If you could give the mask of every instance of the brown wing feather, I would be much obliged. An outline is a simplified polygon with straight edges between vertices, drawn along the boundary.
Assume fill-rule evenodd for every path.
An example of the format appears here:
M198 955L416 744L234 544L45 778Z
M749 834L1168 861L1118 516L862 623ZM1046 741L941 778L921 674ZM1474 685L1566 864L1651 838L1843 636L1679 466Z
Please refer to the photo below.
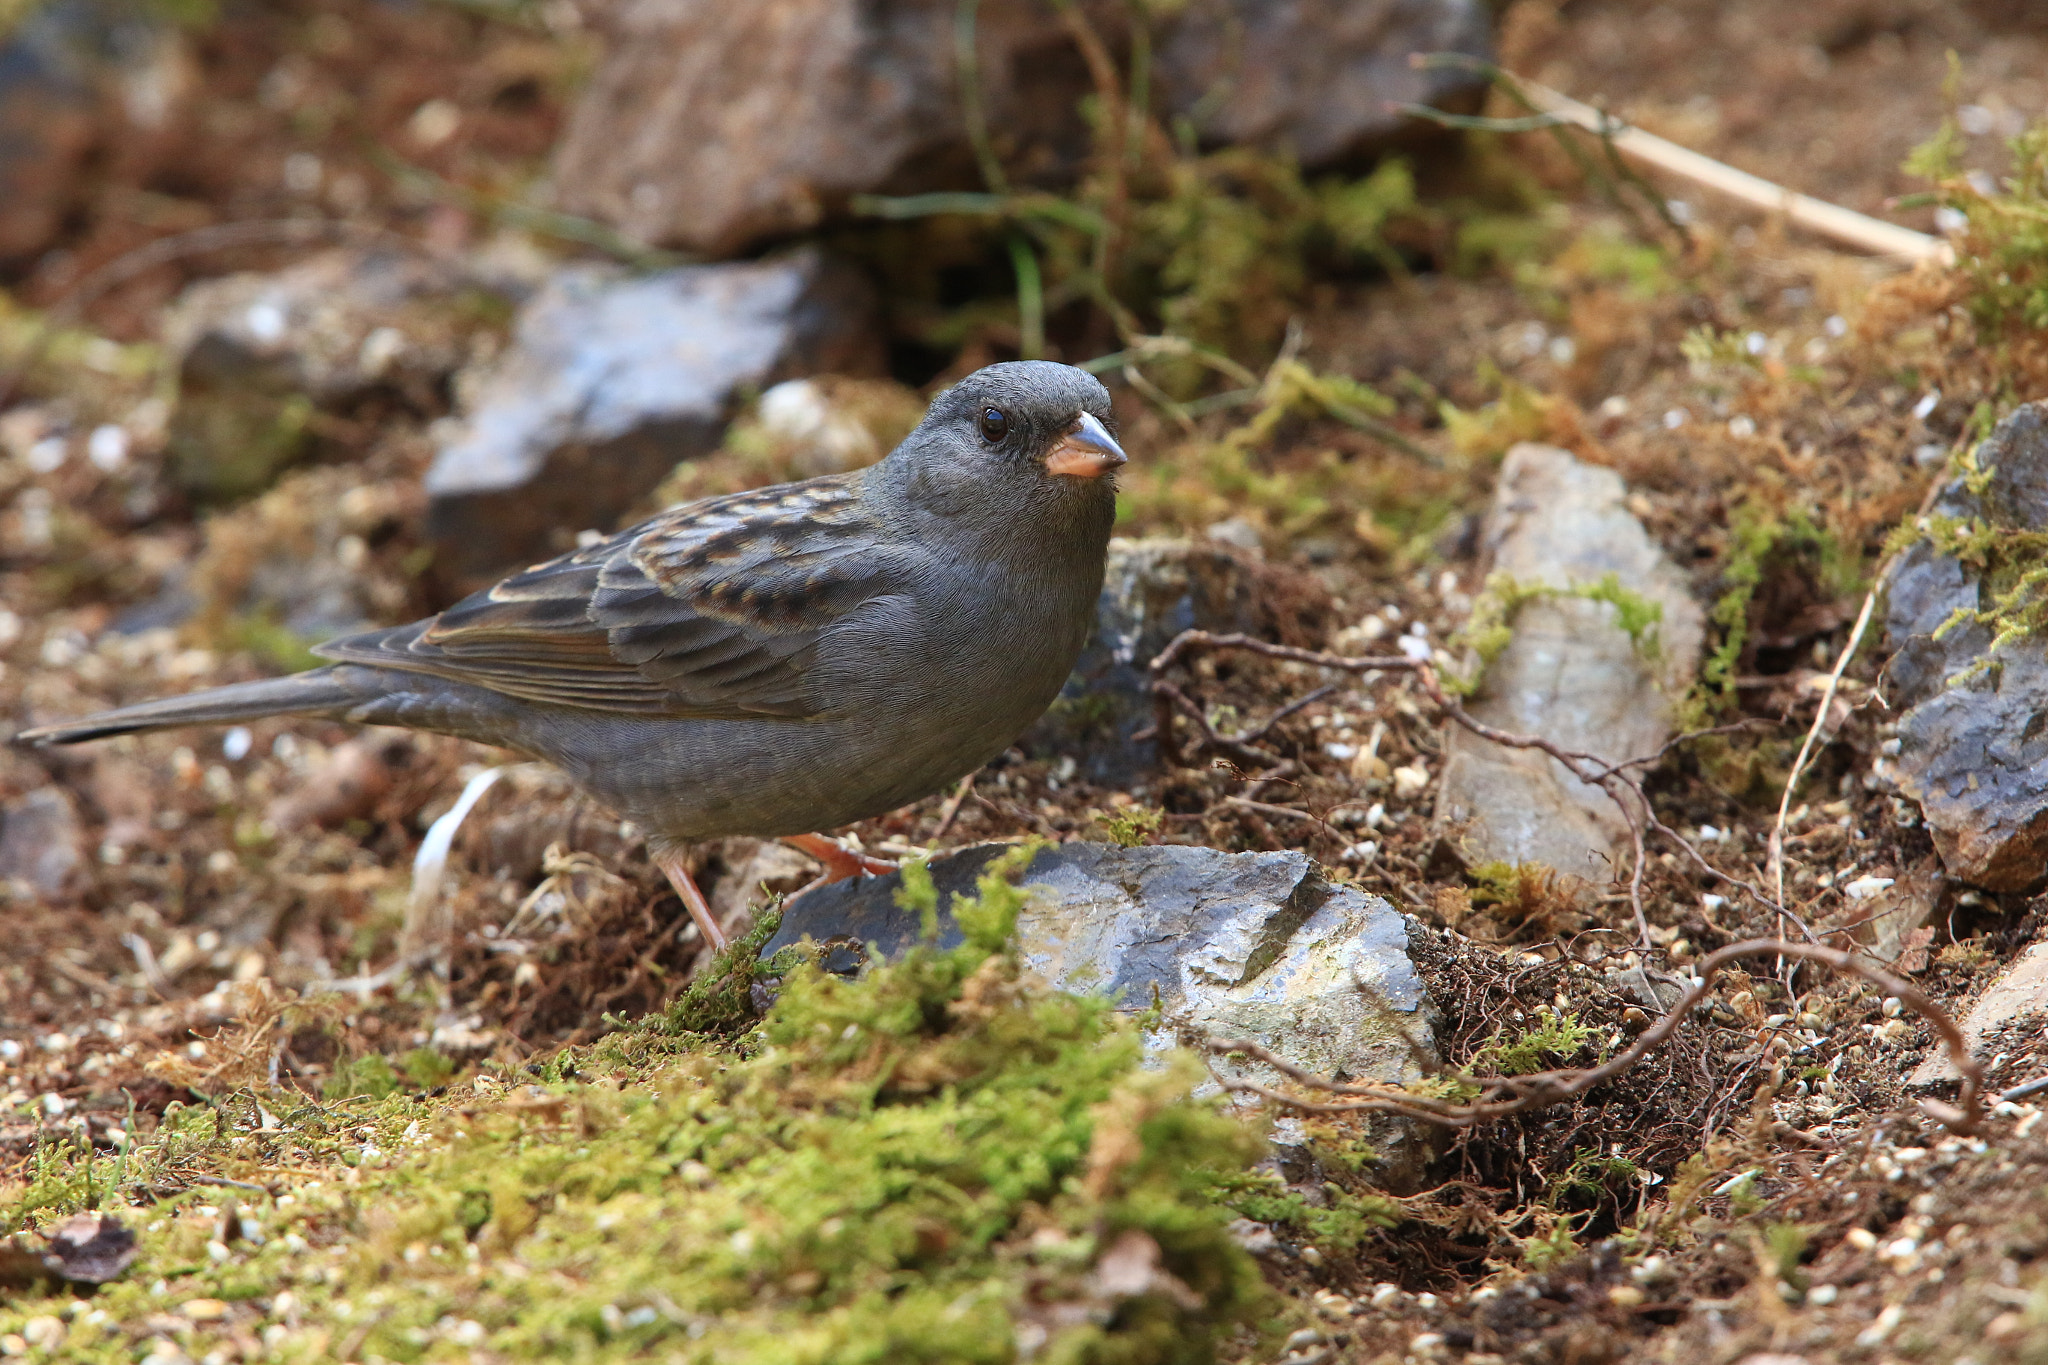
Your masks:
M330 642L316 651L326 657L442 676L534 701L622 712L684 716L809 715L821 705L805 688L805 674L825 630L865 600L899 590L911 573L908 552L889 548L859 503L857 474L715 498L673 509L618 535L518 573L425 621Z

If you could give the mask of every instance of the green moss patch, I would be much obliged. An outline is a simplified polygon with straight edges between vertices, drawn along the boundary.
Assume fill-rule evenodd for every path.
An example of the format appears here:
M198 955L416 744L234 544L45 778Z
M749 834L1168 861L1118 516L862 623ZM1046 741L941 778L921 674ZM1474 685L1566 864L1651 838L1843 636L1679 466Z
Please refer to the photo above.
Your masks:
M262 1343L267 1359L470 1359L610 1360L653 1355L690 1361L1204 1361L1269 1307L1256 1267L1228 1236L1229 1197L1263 1149L1256 1133L1191 1094L1204 1075L1190 1058L1142 1069L1139 1032L1099 1000L1053 993L1027 979L1008 940L1021 898L1000 866L984 881L978 905L955 911L970 937L956 949L919 948L853 982L799 965L758 1027L740 1036L622 1032L552 1070L567 1079L477 1078L432 1099L395 1094L319 1104L250 1092L171 1112L156 1133L117 1155L48 1149L27 1188L1 1192L9 1226L42 1225L96 1202L139 1225L142 1255L129 1275L88 1300L17 1298L0 1306L0 1336L29 1332L47 1358L125 1360Z

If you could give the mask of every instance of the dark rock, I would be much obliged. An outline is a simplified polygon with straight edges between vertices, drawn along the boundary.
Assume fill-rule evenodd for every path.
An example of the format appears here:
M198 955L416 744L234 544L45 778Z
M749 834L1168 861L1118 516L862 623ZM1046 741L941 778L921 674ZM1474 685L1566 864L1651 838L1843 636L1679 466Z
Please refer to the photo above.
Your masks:
M95 171L144 172L164 155L169 131L192 84L189 58L176 31L125 0L62 0L30 8L0 50L0 262L22 262L56 244L72 214L86 203Z
M634 238L719 255L808 228L841 212L855 193L982 188L963 119L955 47L956 0L769 0L741 6L697 0L610 0L592 7L609 41L605 59L571 118L554 165L563 207L613 222ZM1168 119L1194 114L1210 137L1290 149L1313 168L1348 159L1402 125L1387 101L1428 100L1479 84L1470 73L1414 71L1408 55L1450 48L1484 56L1490 39L1486 6L1474 0L1206 0L1155 21L1160 112ZM1089 138L1080 106L1093 87L1056 8L1033 0L984 0L976 17L977 85L998 149L1037 184L1067 181L1084 161ZM1118 52L1129 48L1128 8L1098 1L1083 5L1095 30Z
M84 834L70 798L58 787L43 787L24 795L0 810L0 890L40 899L58 898L70 890L84 867Z
M1538 597L1522 606L1512 621L1512 639L1489 666L1468 708L1475 718L1509 732L1539 735L1564 747L1618 761L1654 755L1672 733L1672 708L1696 675L1704 621L1682 571L1672 564L1625 505L1626 486L1614 471L1581 463L1563 449L1524 444L1508 452L1484 533L1491 571L1522 586L1568 589L1597 584L1609 575L1662 610L1654 652L1639 648L1616 622L1613 604L1576 597ZM1544 863L1583 884L1605 880L1624 863L1631 843L1623 816L1601 789L1578 781L1547 754L1498 746L1451 725L1435 815L1442 830L1458 839L1467 862Z
M1125 1010L1149 1009L1156 997L1166 1012L1161 1039L1213 1036L1253 1040L1317 1074L1402 1082L1418 1078L1435 1056L1421 982L1407 954L1407 921L1384 900L1326 880L1317 866L1299 851L1233 854L1183 846L1129 848L1076 843L1043 848L1023 875L1031 900L1019 919L1017 939L1028 966L1061 989L1106 994ZM827 964L848 967L871 950L893 958L918 941L919 921L895 906L900 874L818 887L792 901L764 956L805 939L840 946ZM930 869L941 903L940 944L957 944L962 934L946 912L955 897L966 893L1005 845L981 845L936 860ZM1432 1150L1431 1135L1389 1122L1373 1132L1390 1184L1414 1187Z
M1904 551L1887 580L1888 690L1893 707L1905 709L1898 723L1899 755L1885 770L1922 809L1937 851L1952 877L1995 891L2029 891L2048 877L2048 788L2040 780L2048 745L2048 653L2039 639L2019 639L1992 651L1993 630L1970 620L1935 638L1956 611L1977 611L1990 602L1981 574L1921 540ZM1961 520L1980 518L1994 527L2038 531L2048 527L2048 403L2022 405L2002 421L1977 452L1977 466L1989 474L1978 493L1961 477L1944 488L1931 514Z
M464 283L458 273L415 252L345 249L320 253L276 273L242 273L195 283L183 293L166 318L164 332L179 372L179 399L168 434L173 475L182 487L203 500L239 499L263 490L300 453L310 436L309 421L316 410L337 410L380 388L398 392L420 410L438 409L438 388L463 360L477 317L451 297Z
M636 278L600 266L566 268L521 309L511 347L476 383L460 434L441 450L425 479L436 572L448 587L465 590L568 547L582 528L609 529L681 462L717 448L738 393L803 373L873 371L881 360L871 327L872 301L861 281L811 249L776 260L679 268Z
M89 1211L66 1218L49 1234L45 1262L58 1277L73 1283L102 1284L120 1277L139 1254L134 1233L115 1216Z
M1061 696L1020 741L1028 754L1073 758L1088 781L1124 784L1156 762L1156 744L1132 737L1153 722L1149 664L1175 636L1189 629L1256 634L1295 645L1317 640L1331 610L1327 589L1308 575L1261 563L1246 552L1220 544L1160 538L1112 541L1096 626Z
M1343 164L1383 144L1409 122L1389 104L1446 104L1472 94L1479 83L1469 70L1414 68L1409 55L1454 52L1483 57L1491 52L1491 18L1482 0L1194 0L1180 14L1159 48L1158 69L1162 92L1171 110L1195 115L1198 134L1213 143L1252 144L1290 153L1310 167Z
M114 1216L94 1212L78 1214L64 1220L48 1235L44 1247L36 1247L27 1234L17 1234L0 1241L0 1289L31 1289L51 1282L100 1285L120 1277L139 1254L133 1231Z

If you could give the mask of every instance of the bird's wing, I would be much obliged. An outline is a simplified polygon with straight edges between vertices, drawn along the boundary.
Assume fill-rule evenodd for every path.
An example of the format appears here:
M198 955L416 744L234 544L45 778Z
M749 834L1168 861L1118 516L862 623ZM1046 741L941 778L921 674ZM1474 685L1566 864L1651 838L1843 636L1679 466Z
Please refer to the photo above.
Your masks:
M332 641L315 651L325 657L440 676L538 702L637 714L703 717L812 715L824 705L804 684L821 638L832 625L864 602L900 591L912 572L915 549L890 543L861 505L856 474L714 498L677 507L625 532L518 573L423 622Z

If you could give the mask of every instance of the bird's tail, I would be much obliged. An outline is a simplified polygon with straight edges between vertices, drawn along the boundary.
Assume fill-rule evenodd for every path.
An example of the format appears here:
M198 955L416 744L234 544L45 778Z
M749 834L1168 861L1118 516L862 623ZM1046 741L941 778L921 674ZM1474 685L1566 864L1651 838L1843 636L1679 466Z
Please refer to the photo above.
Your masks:
M333 668L322 668L290 676L231 685L111 710L72 721L26 730L16 737L19 742L37 745L65 745L126 734L181 726L228 723L278 715L333 713L347 710L362 700L343 685Z

